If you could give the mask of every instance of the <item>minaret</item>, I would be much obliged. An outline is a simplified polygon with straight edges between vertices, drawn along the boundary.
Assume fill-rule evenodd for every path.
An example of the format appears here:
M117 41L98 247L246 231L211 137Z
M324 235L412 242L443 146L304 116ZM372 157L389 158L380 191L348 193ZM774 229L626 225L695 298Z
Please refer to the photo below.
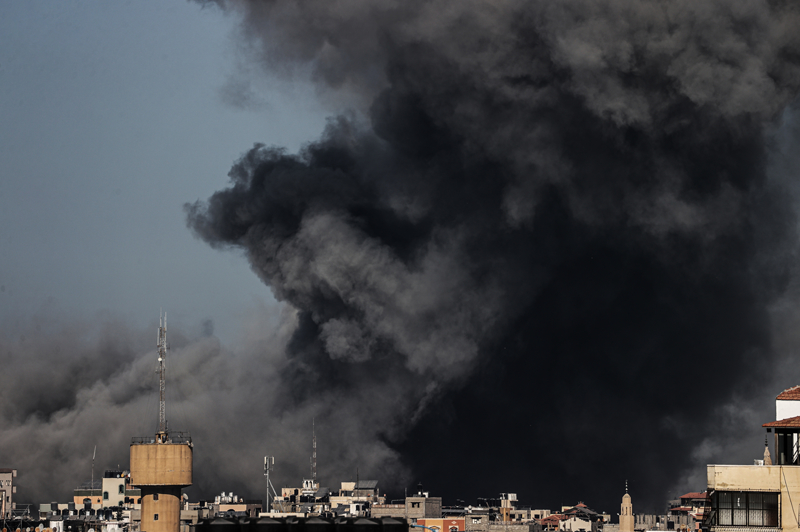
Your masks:
M634 532L634 519L632 511L632 504L630 495L628 493L627 480L626 482L626 493L623 495L622 500L620 516L620 523L619 532Z
M192 484L192 457L193 447L189 433L170 433L166 417L165 381L168 346L166 339L167 323L165 314L159 321L157 346L159 383L159 425L155 437L133 438L130 451L131 484L141 489L141 519L140 532L180 532L180 513L181 489Z

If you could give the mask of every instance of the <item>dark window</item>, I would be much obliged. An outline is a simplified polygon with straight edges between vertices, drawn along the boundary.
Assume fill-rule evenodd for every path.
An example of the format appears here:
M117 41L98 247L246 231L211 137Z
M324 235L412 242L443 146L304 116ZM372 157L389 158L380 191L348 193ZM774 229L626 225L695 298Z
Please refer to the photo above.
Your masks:
M778 512L778 492L744 492L716 491L712 497L712 505L714 512L712 519L717 526L779 527Z
M154 520L158 520L158 514L154 514Z
M103 494L103 498L104 500L108 500L109 498L109 493L106 491L104 491Z
M158 500L158 493L155 493L153 496L153 500L156 501Z
M125 490L123 483L118 486L118 492L119 494L123 494Z

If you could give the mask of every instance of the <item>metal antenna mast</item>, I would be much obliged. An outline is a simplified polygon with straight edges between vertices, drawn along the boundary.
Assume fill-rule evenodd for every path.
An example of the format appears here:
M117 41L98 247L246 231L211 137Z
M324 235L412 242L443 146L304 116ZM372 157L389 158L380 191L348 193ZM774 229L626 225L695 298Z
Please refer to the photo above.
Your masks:
M264 456L264 475L266 478L267 486L266 497L266 505L265 512L271 512L272 510L270 503L270 489L273 495L273 500L277 499L277 494L269 478L270 471L274 470L274 456ZM285 509L282 500L280 503L282 513Z
M160 442L166 442L168 430L166 415L166 399L165 388L166 366L166 359L168 348L166 336L167 328L167 316L165 312L162 318L160 313L157 343L158 358L159 388L160 397L159 400L159 424L158 433Z
M316 453L317 446L315 432L315 418L312 418L312 460L311 469L312 479L316 485L316 465L317 451Z

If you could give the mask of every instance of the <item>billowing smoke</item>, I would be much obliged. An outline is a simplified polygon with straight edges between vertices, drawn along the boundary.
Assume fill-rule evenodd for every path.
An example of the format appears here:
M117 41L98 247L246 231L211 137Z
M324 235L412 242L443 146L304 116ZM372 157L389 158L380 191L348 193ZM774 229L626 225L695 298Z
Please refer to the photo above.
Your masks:
M351 417L363 398L322 392L318 403L287 409L295 398L282 386L280 376L287 366L286 344L297 325L296 312L253 307L249 321L243 324L239 341L233 347L223 347L215 337L208 335L209 321L188 328L172 323L167 334L171 349L167 361L167 420L171 431L190 431L194 441L194 485L186 491L192 500L208 499L224 490L249 499L264 498L263 458L267 453L277 457L272 479L276 486L296 485L310 474L312 421L316 418L316 430L321 449L318 469L320 478L355 478L359 469L379 477L403 477L397 453L381 442L374 429L362 427L363 420ZM90 322L64 316L65 312L49 309L28 320L0 325L0 364L6 377L0 390L0 443L3 465L17 468L17 503L71 502L74 489L92 478L92 455L97 447L93 478L100 479L106 469L129 469L129 445L133 436L152 436L158 427L158 402L155 342L156 323L138 331L117 318L102 315ZM374 403L386 411L386 399L375 392Z
M782 157L798 147L796 99L800 81L800 13L791 3L741 1L597 2L447 1L359 2L326 0L241 2L219 0L220 7L238 16L252 61L287 76L311 71L324 99L350 107L297 155L258 144L234 164L229 187L186 208L191 230L214 247L244 249L254 270L285 304L281 315L255 310L237 345L220 346L208 321L191 330L172 327L168 416L173 430L190 429L196 442L193 496L208 497L221 490L261 497L263 454L277 456L276 484L291 485L308 475L312 418L321 443L318 475L324 486L368 476L396 495L420 482L450 503L516 491L527 504L553 508L579 500L613 513L627 477L638 511L657 508L677 489L703 489L703 462L752 460L764 451L758 427L774 393L800 374L783 369L800 342L791 326L796 320L796 157ZM77 483L90 477L92 448L99 447L95 472L127 463L129 438L156 430L154 327L140 331L109 317L90 323L46 314L27 322L0 326L0 359L6 378L0 390L0 446L5 464L19 469L24 498L32 502L67 499Z
M216 2L240 18L252 60L284 74L311 71L323 97L348 104L353 111L331 120L322 137L295 154L257 144L232 167L230 187L187 207L189 226L211 246L244 248L254 270L298 315L279 384L285 413L320 403L321 397L341 398L364 433L400 453L404 464L433 491L464 500L514 490L535 506L575 503L579 497L595 507L613 512L627 477L639 503L657 510L682 478L702 479L688 470L709 457L714 435L731 434L726 408L762 393L776 364L769 310L789 284L796 243L792 180L782 172L768 172L778 122L800 87L800 12L789 3L740 1L407 1L355 2L330 0L239 2ZM749 459L764 451L757 437ZM383 478L400 488L407 478Z

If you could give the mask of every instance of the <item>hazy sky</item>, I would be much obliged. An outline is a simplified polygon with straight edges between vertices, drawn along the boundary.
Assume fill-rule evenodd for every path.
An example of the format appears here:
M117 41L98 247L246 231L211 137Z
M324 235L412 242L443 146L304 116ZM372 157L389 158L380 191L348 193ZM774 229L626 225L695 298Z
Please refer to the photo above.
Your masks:
M231 163L254 142L275 143L294 149L320 132L326 117L308 86L275 82L262 75L255 78L258 96L242 103L241 95L253 92L247 82L237 83L236 41L230 38L236 19L182 0L122 2L84 1L72 2L24 1L0 3L0 305L0 319L8 321L49 308L89 318L101 313L116 313L139 324L155 322L162 306L173 322L191 330L210 317L217 335L228 340L236 330L237 314L256 301L275 301L238 254L217 252L194 238L186 227L183 203L205 197L224 184Z

